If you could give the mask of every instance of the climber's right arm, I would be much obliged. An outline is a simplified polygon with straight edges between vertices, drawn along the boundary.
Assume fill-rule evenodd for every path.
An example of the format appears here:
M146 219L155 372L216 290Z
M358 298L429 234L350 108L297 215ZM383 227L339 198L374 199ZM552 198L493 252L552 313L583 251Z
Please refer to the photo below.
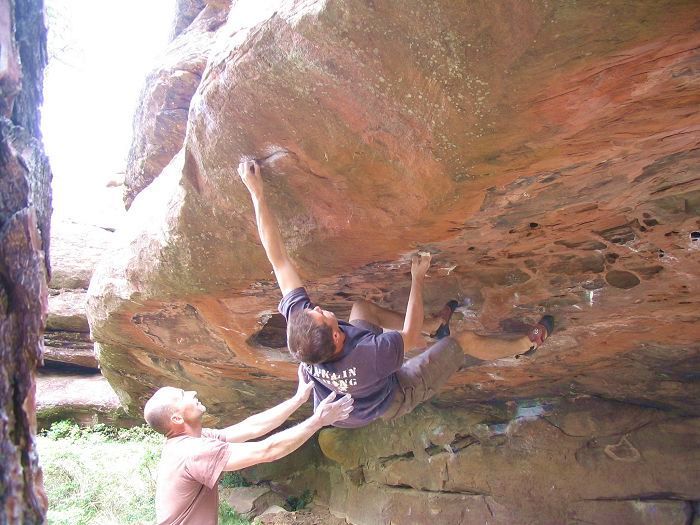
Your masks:
M244 161L239 164L238 173L250 193L254 207L259 235L268 258L273 267L276 278L283 295L295 289L304 286L284 245L276 219L269 209L264 195L263 184L259 164L255 161Z

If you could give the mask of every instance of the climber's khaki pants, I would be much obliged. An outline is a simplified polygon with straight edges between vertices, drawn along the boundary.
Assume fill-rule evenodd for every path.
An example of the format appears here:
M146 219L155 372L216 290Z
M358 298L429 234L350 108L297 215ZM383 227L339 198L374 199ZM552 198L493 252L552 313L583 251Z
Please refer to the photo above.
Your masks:
M413 410L417 405L426 401L435 395L442 385L446 383L450 376L462 367L465 362L465 356L461 347L455 339L448 337L439 341L420 354L406 361L396 373L398 380L398 387L395 391L393 399L381 418L385 420L390 420L406 414Z

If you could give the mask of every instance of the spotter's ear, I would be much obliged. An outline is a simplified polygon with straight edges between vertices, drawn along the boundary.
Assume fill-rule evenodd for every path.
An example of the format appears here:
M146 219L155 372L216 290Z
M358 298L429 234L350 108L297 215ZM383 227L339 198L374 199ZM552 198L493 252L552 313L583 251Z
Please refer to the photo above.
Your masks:
M179 425L183 424L184 420L181 414L177 413L174 413L171 417L170 419L173 424Z

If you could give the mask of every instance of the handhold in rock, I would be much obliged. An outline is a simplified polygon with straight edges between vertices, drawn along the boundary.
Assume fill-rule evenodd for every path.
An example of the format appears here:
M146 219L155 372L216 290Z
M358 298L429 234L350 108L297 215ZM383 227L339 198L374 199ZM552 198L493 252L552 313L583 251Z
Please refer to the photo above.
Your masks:
M608 283L609 284L614 287L624 289L630 289L641 283L640 279L634 274L630 272L618 270L612 270L606 274L605 278Z
M636 462L641 458L641 454L639 452L629 441L626 436L623 436L617 444L613 445L607 445L604 449L605 454L610 458L616 461L629 462Z

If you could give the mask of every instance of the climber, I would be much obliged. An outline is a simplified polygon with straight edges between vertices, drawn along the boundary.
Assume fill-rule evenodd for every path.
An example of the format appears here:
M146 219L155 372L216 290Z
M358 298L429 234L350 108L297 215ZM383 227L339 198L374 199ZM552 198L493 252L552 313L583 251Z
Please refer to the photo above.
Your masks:
M351 393L354 399L354 409L347 419L336 422L334 426L351 428L363 426L378 418L389 420L405 414L434 395L450 376L464 364L465 353L479 360L491 360L518 355L536 349L552 334L553 317L546 315L522 337L510 340L480 336L472 332L459 332L450 337L449 320L458 303L450 301L438 315L424 319L422 292L425 276L430 264L430 255L421 253L413 257L411 268L412 281L405 317L366 301L353 303L348 322L338 320L334 314L315 305L310 299L283 243L277 223L267 204L259 164L255 161L241 161L238 173L249 192L253 202L260 239L270 261L283 297L278 309L287 320L287 336L289 351L300 362L300 372L314 383L314 404L318 403L331 392ZM433 335L438 341L420 354L404 362L404 350L426 347L421 330L430 331L437 327Z
M159 525L216 525L218 518L218 479L223 471L237 470L256 464L274 461L294 451L321 428L347 418L352 409L353 399L347 394L335 402L333 393L317 404L312 416L295 426L274 434L261 441L248 442L268 433L280 425L309 398L313 383L305 381L303 374L299 372L299 381L296 395L272 408L254 415L235 425L219 430L202 428L202 417L207 408L197 399L197 393L173 387L162 387L146 402L143 416L151 427L166 436L158 470L156 492L156 518Z

